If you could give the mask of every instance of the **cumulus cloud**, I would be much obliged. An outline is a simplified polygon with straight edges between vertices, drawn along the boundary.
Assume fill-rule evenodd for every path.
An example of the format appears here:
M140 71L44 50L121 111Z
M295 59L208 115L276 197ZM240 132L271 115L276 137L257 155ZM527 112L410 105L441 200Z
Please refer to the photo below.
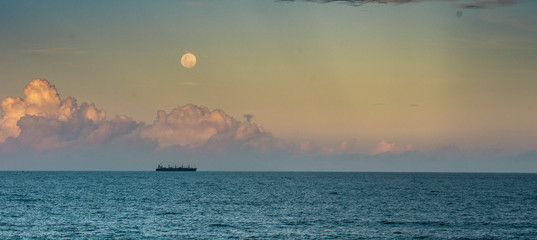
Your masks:
M264 150L278 146L276 140L255 123L239 121L219 109L210 111L206 106L198 106L190 104L173 109L169 114L164 111L158 111L156 120L150 126L139 123L125 116L119 116L111 120L107 120L105 111L99 109L93 104L83 103L78 105L76 99L72 97L61 99L54 85L43 79L34 79L24 89L25 98L17 97L7 97L2 102L2 118L0 118L0 143L29 147L35 150L41 151L57 149L67 147L98 147L117 139L138 140L155 142L159 149L177 146L187 149L191 149L203 147L219 148L226 147L251 147Z
M111 143L135 142L145 144L154 150L175 149L190 151L229 151L253 149L263 152L271 150L296 154L321 155L325 156L359 154L360 146L354 138L333 144L306 141L299 143L289 142L276 138L252 121L253 115L249 114L244 115L245 121L240 121L230 116L220 109L211 110L207 107L190 104L177 107L168 113L162 110L158 111L153 123L147 125L125 116L117 116L111 120L107 120L105 111L97 108L94 104L84 103L78 104L76 99L72 97L61 99L54 85L43 79L34 79L24 89L24 97L7 97L2 102L2 116L0 120L0 146L4 149L18 148L20 149L29 148L39 151L43 151L66 148L98 148ZM412 150L412 145L400 146L382 139L373 152L374 155L386 152L400 153Z
M19 97L7 97L2 102L2 112L3 116L0 120L0 142L5 142L7 137L16 137L20 134L21 130L17 124L20 119L26 115L33 116L51 118L66 118L65 113L67 108L63 107L60 111L61 101L54 86L52 86L45 80L35 79L24 88L24 93L26 96L26 100Z
M23 146L28 146L38 151L50 150L73 145L98 146L118 136L126 135L135 129L139 124L124 116L117 117L111 121L107 121L105 112L96 108L93 104L82 103L79 107L75 98L69 97L61 100L55 87L46 80L42 79L34 79L24 89L25 98L17 97L7 97L2 102L2 117L0 121L0 143L11 141Z
M178 155L188 159L201 159L200 164L206 164L204 169L219 170L292 170L322 170L347 171L351 170L390 171L437 171L441 170L460 171L495 171L499 170L521 171L536 169L537 151L532 150L514 157L495 153L476 155L462 153L454 144L430 152L414 151L412 144L401 145L384 140L380 141L374 150L367 154L359 151L361 145L354 139L346 140L335 144L317 143L313 141L305 141L301 143L286 142L273 136L251 121L240 121L228 115L221 109L210 110L208 107L189 104L184 106L179 106L170 112L158 111L156 120L151 124L147 125L125 116L118 116L108 121L105 111L89 103L78 104L76 98L70 97L62 99L53 85L42 79L34 79L24 89L24 97L8 97L2 100L2 114L0 118L0 144L2 167L6 169L53 169L57 167L38 163L44 159L61 162L60 169L85 169L79 164L86 164L86 169L99 169L115 161L116 169L124 170L124 162L138 164L135 169L147 169L147 161L159 161L163 159L176 159ZM95 158L95 149L99 149L100 157ZM20 160L22 156L26 156L27 164ZM388 152L395 154L381 154Z
M34 79L24 89L24 97L8 97L2 100L2 113L0 121L0 169L20 169L51 170L110 169L125 170L125 162L128 169L138 170L147 169L148 165L169 159L172 164L179 156L183 159L191 159L206 170L264 170L359 171L525 171L537 169L537 155L535 150L512 156L496 152L486 153L464 153L454 145L428 152L414 150L412 144L402 145L383 140L368 154L359 151L361 145L354 138L333 144L305 141L300 143L286 142L273 136L251 121L240 121L228 115L222 110L189 104L175 108L170 112L158 111L156 120L148 125L133 120L125 116L118 116L108 121L105 111L89 103L78 104L76 99L72 97L61 99L55 87L44 79ZM57 161L56 165L48 163ZM394 154L381 154L389 152Z
M372 155L378 155L378 154L390 152L391 153L396 153L396 154L414 150L413 149L413 147L411 144L403 145L398 145L394 143L391 143L384 139L377 143L377 144L376 148L372 151Z
M174 109L169 114L161 110L157 112L157 118L153 124L142 129L141 134L142 137L151 139L157 142L160 148L164 148L176 145L189 148L193 148L201 146L211 141L240 141L245 142L265 135L264 130L255 124L251 123L243 123L226 114L224 111L219 109L211 111L205 106L198 106L189 104L184 106L180 106Z

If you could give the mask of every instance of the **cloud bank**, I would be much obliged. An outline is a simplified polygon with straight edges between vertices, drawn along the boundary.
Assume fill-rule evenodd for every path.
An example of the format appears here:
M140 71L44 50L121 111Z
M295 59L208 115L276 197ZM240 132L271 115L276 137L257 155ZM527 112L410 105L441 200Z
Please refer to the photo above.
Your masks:
M490 8L501 7L517 3L517 0L438 0L443 1L455 2L455 6L466 8L478 9L485 8ZM279 0L279 2L304 2L327 3L343 3L352 6L358 6L369 3L397 4L413 3L420 2L424 2L421 0Z
M517 1L515 0L475 0L477 1L473 1L457 4L457 6L465 8L476 9L489 8L493 8L506 6L511 5L517 3Z
M115 141L143 141L156 143L157 149L162 149L170 147L181 147L185 149L191 149L210 146L216 149L225 146L252 146L266 149L265 145L274 143L272 136L254 123L239 121L219 109L211 111L206 107L189 104L184 106L179 106L168 113L162 110L158 111L156 120L150 125L135 121L126 116L117 116L111 120L107 120L105 111L99 109L93 104L83 103L78 106L76 98L70 97L61 99L54 85L43 79L34 79L24 89L25 98L17 97L7 97L2 102L2 118L0 118L0 144L7 148L27 147L39 151L53 150L63 148L97 148Z
M120 144L134 142L145 143L149 146L154 146L156 151L171 148L187 151L191 150L225 152L250 149L262 152L273 151L281 151L302 154L332 155L357 153L357 145L355 140L347 140L335 145L319 144L312 141L307 141L300 143L292 143L276 138L252 121L253 115L249 114L244 115L245 121L241 121L228 115L221 109L211 110L207 107L190 104L179 106L168 113L162 110L157 111L156 118L151 124L138 122L126 116L117 116L111 120L107 119L106 112L89 103L77 104L77 100L73 97L61 99L54 85L43 79L34 79L24 89L25 98L17 97L7 97L2 102L2 118L0 118L0 149L8 150L28 148L38 151L47 151L59 149L70 149L97 148L114 143Z
M169 112L158 110L156 118L151 124L136 121L126 116L117 116L109 120L105 111L89 103L78 104L74 97L61 98L54 85L43 79L34 79L24 89L24 97L8 97L2 100L2 114L0 120L0 170L134 170L151 169L159 163L193 163L205 170L308 171L537 171L537 156L535 150L513 155L501 152L479 153L466 153L453 146L444 149L427 152L417 150L410 144L399 144L383 139L369 152L361 152L356 139L349 139L333 144L320 143L310 140L299 142L288 142L273 136L251 120L253 116L245 117L245 121L240 121L219 109L211 110L207 107L190 104L179 106Z

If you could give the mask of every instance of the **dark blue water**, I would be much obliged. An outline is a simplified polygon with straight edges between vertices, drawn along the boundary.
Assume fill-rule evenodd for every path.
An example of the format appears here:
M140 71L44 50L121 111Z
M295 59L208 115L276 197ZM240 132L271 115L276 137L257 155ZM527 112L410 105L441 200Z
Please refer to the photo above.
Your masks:
M90 238L203 239L220 238L303 239L336 238L347 239L394 238L471 238L499 239L512 238L528 239L537 237L537 174L475 174L425 173L336 173L188 172L0 172L0 239L21 238Z

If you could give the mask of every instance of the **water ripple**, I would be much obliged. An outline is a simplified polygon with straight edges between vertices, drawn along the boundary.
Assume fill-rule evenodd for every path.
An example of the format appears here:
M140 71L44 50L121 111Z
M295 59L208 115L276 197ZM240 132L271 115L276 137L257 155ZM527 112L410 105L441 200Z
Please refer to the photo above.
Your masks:
M530 239L537 234L537 174L472 174L424 173L280 173L206 172L167 174L147 172L0 172L0 239L40 238L65 239L81 238L170 239L203 239L218 238L261 239L430 239L498 239L513 238Z

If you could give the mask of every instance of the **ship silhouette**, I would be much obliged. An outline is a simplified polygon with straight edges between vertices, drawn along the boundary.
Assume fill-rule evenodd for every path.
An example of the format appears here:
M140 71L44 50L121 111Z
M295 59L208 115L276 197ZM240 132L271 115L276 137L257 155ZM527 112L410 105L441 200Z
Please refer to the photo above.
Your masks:
M189 165L186 167L182 166L184 165L179 166L175 165L176 166L172 166L168 165L168 167L164 167L160 163L156 169L156 171L195 171L198 169L194 167L190 167L190 165Z

